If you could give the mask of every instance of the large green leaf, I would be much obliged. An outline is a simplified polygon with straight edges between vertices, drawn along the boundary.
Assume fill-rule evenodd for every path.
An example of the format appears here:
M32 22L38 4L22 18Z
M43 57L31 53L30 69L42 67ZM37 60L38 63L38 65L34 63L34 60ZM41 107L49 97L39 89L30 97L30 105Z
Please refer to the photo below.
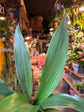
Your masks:
M1 96L5 96L5 97L15 93L16 92L12 90L4 81L0 79L0 94Z
M65 13L65 16L61 22L59 26L54 34L54 35L50 43L50 45L48 49L46 60L42 73L41 81L40 86L38 90L37 94L34 101L34 104L38 104L48 97L51 94L58 84L60 80L63 73L67 57L68 47L68 39L67 24L67 16Z
M26 95L28 96L29 100L32 94L32 85L33 87L32 80L32 72L30 60L27 50L26 46L25 45L23 37L20 31L19 24L16 29L15 36L14 50L15 56L15 62L17 74L20 82L20 84L24 93L26 93Z
M21 93L16 93L7 97L3 100L0 102L0 108L1 112L37 112L39 108L39 106L34 106L29 104L29 101L26 95L27 94Z
M54 94L52 95L44 101L43 102L42 104L41 102L41 106L42 108L47 107L53 107L60 106L68 108L72 108L77 110L81 112L84 112L84 100L81 99L73 96L71 96L67 94Z

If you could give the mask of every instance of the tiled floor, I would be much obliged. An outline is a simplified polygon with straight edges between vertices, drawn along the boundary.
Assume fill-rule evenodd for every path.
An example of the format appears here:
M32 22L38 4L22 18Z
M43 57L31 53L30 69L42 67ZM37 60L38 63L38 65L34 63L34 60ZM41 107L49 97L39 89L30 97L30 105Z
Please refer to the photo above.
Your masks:
M64 89L63 85L62 84L62 78L61 80L54 92L53 91L54 94L59 93L64 93L69 94L69 90L68 89ZM56 107L56 109L61 110L64 112L79 112L74 110L72 109L68 109L70 108L65 109L61 107Z

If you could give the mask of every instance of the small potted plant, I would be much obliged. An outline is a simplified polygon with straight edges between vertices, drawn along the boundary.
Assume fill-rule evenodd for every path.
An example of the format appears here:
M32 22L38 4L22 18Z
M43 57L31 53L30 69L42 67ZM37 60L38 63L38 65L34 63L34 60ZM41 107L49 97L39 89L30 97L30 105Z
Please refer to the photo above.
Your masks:
M72 50L69 50L67 59L67 63L71 64L73 68L74 72L78 73L79 67L79 60L78 59L79 55Z
M79 64L80 60L82 57L80 56L83 56L83 48L79 45L77 44L81 43L81 39L77 38L77 40L76 38L72 44L72 48L73 49L69 50L67 59L67 63L72 64L72 66L74 70L74 72L78 73L79 69Z
M83 84L80 82L78 82L77 85L77 90L81 93L83 93L84 88L83 90Z
M78 59L78 55L71 50L69 50L68 53L67 59L67 63L70 67L71 65L76 73L77 72L79 71L74 69L76 68L74 66L80 67L79 66Z

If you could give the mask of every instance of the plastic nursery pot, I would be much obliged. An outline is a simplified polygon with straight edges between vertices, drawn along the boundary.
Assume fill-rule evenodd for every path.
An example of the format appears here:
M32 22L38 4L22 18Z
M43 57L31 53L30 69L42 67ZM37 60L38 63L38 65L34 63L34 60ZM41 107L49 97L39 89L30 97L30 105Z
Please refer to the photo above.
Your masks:
M83 90L77 90L82 94L83 94Z
M68 70L64 70L65 77L68 79L70 79L70 72Z
M62 82L63 88L66 89L70 89L70 87L68 83L63 79Z
M84 68L80 68L79 71L80 74L84 74Z
M72 67L73 67L75 73L78 73L79 69L79 63L75 64L77 63L72 63Z

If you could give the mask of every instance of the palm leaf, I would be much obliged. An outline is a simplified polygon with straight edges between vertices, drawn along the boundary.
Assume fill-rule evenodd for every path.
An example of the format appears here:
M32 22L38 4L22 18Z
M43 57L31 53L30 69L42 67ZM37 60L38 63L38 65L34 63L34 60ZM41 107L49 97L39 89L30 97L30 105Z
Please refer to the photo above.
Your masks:
M32 82L32 72L30 60L27 50L27 49L24 42L23 37L20 31L19 24L16 29L15 36L14 50L15 56L15 62L17 74L20 82L20 84L24 93L26 93L26 95L28 96L29 100L32 94L32 85L33 87Z
M41 102L41 106L42 108L47 107L54 107L59 106L68 108L72 108L77 110L81 112L84 112L84 100L81 99L73 96L71 96L67 94L54 94L52 95L44 101L43 102L42 104Z
M68 46L68 39L67 24L67 16L65 12L65 16L61 22L59 26L54 34L54 35L50 43L50 45L48 49L47 54L46 60L42 73L41 81L40 86L38 90L37 94L34 101L34 104L38 104L48 97L51 94L58 84L60 80L64 70L65 64L67 58Z
M1 96L5 96L5 97L15 93L16 92L12 90L4 81L0 79L0 94Z
M3 100L0 102L0 110L3 112L37 112L37 111L39 108L39 106L34 106L29 104L29 101L26 95L27 94L21 93L16 93L7 97Z

